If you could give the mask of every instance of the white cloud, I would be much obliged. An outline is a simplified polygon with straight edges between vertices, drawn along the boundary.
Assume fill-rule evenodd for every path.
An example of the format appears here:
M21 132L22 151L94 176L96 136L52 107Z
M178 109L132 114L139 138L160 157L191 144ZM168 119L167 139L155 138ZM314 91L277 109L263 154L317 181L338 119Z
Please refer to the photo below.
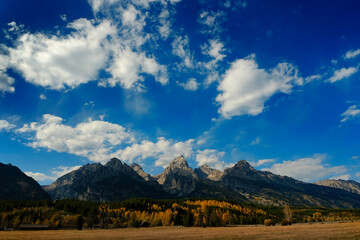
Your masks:
M303 84L303 80L299 75L298 69L290 63L280 63L274 68L268 71L264 69L260 69L254 59L254 55L247 58L236 60L226 72L223 79L218 86L219 95L216 97L216 101L221 105L219 112L223 117L228 118L235 116L246 115L246 114L255 116L263 112L265 103L273 95L280 92L289 94L294 86Z
M31 177L37 181L41 182L46 181L54 181L60 177L72 171L79 169L81 166L68 167L60 166L55 168L51 171L51 175L47 175L43 173L35 172L24 172L27 176Z
M6 73L6 71L9 65L10 61L9 57L5 55L1 55L1 52L6 52L7 48L5 46L1 45L0 46L0 91L3 93L8 92L12 93L16 90L15 89L13 86L15 80Z
M147 158L152 158L156 159L155 166L161 166L165 168L176 156L183 155L188 159L193 153L194 140L190 139L184 142L171 140L166 139L162 137L155 142L146 140L140 141L136 139L134 134L119 125L103 121L94 121L90 119L88 122L80 123L73 127L62 123L63 119L54 115L44 114L42 123L34 122L29 124L25 124L23 127L16 130L17 133L23 135L28 141L27 145L34 148L43 148L60 152L64 152L88 158L92 162L107 162L110 158L115 157L128 162L141 161ZM57 177L67 171L71 171L73 168L59 167L52 172L52 175Z
M220 159L224 156L225 152L220 152L216 150L212 149L206 149L204 150L198 150L196 154L196 159L194 159L198 162L198 166L201 166L206 164L217 169L222 170L224 169L226 165L224 161L220 161Z
M217 39L210 39L209 42L209 44L204 44L206 45L202 46L202 51L204 55L208 55L215 59L216 62L223 60L224 56L225 57L227 56L221 53L224 51L224 44Z
M67 166L61 166L54 168L51 172L53 177L56 178L58 178L66 174L76 170L80 168L82 166L65 167Z
M14 80L5 73L8 68L13 68L22 74L27 82L47 88L58 90L73 88L91 81L97 81L100 86L114 86L119 85L127 89L144 89L145 74L154 77L155 81L165 85L168 81L167 68L163 65L159 64L154 56L142 50L145 43L155 39L153 32L147 32L143 29L147 24L147 20L154 20L147 8L152 1L141 1L126 2L115 0L94 0L89 2L93 9L95 15L101 11L100 15L96 16L96 20L80 19L71 22L67 26L70 31L67 35L43 33L25 33L18 37L13 48L6 48L6 54L0 52L0 91L14 92L13 86ZM161 21L170 27L169 16L165 2L157 1L164 7L161 19L156 21L161 24ZM108 73L105 79L98 79L100 70L104 70ZM162 32L164 38L167 33L163 27ZM15 28L17 23L11 23L11 27ZM64 14L60 17L65 19Z
M36 173L32 172L24 172L27 176L31 177L37 181L48 181L48 180L52 181L56 180L56 177L50 176L43 173L35 172Z
M312 75L307 77L304 79L305 83L307 83L317 80L319 80L323 77L319 74L315 74L317 75Z
M60 14L60 18L61 20L66 22L67 20L67 15L66 14L62 14L61 16Z
M344 118L341 119L341 122L345 122L351 119L357 118L360 117L360 107L359 109L357 105L353 105L351 106L343 113L340 115Z
M327 80L327 82L333 83L335 82L343 79L349 77L354 74L358 71L358 69L354 67L350 67L348 68L342 68L338 70L335 71L332 77Z
M204 44L201 48L203 54L211 57L211 60L207 62L202 63L206 70L208 75L205 80L205 86L207 87L213 83L214 82L218 81L219 77L219 74L217 70L218 66L218 62L223 60L226 56L226 55L222 53L225 51L224 46L224 44L217 39L210 39L208 44Z
M114 51L113 61L107 71L112 74L112 78L105 80L102 85L103 86L109 85L113 87L118 84L126 89L134 88L139 90L143 88L143 85L140 83L144 81L144 78L139 73L146 73L153 76L157 82L159 82L164 85L164 84L168 83L168 78L166 66L158 64L154 58L145 56L144 52L139 54L133 51L128 48L122 49L121 45Z
M169 17L170 15L168 10L167 9L163 9L159 16L159 23L160 21L159 32L160 34L163 39L167 39L169 36L171 32L171 22L169 21Z
M256 139L251 142L250 145L256 145L260 144L261 140L261 138L260 137L256 137Z
M107 60L108 52L104 45L106 45L107 37L115 33L115 28L111 25L109 21L104 21L95 26L88 19L78 19L68 25L68 28L76 30L65 36L59 37L54 35L50 36L40 33L35 34L25 33L18 40L15 48L9 48L10 63L12 67L20 71L28 82L45 87L58 90L68 87L73 88L79 85L96 79L99 69L105 66Z
M275 159L262 159L260 160L256 161L258 162L250 162L251 165L255 167L258 167L264 165L264 164L273 163L277 160Z
M5 131L9 131L11 129L17 127L13 124L12 124L5 120L0 120L0 131L5 130Z
M199 86L199 84L196 80L195 78L191 78L185 83L177 82L179 86L180 85L182 87L186 90L194 91L198 90Z
M42 100L46 100L47 99L46 95L42 94L40 94L39 98Z
M349 59L357 57L359 54L360 56L360 49L356 49L358 50L350 50L345 54L344 59Z
M329 178L331 179L336 180L349 180L350 179L350 175L348 174L344 174L346 175L342 175Z
M191 68L194 67L193 58L189 48L189 40L187 36L183 37L181 36L177 36L172 43L172 53L177 56L181 58L183 62L183 66L184 64L187 68Z
M303 181L310 182L314 182L320 179L328 178L332 175L336 175L343 174L347 172L346 166L338 166L332 167L325 164L323 162L327 156L324 154L316 154L311 157L307 158L302 158L297 160L291 161L284 161L281 163L273 164L270 168L262 169L263 171L267 170L272 172L276 174L289 176Z
M17 33L21 32L24 28L24 25L20 24L22 25L19 25L14 21L11 22L7 24L9 26L8 31L10 32Z
M160 137L156 143L146 140L139 142L120 150L113 155L117 157L122 160L130 162L137 161L141 161L147 158L156 158L155 166L160 166L164 168L168 166L168 165L172 160L182 154L185 158L189 158L193 152L193 147L194 140L192 139L182 142L177 142Z
M89 120L88 122L80 123L73 127L62 124L63 119L59 117L47 114L44 114L42 123L34 122L30 124L25 124L22 128L15 130L20 134L30 133L28 145L34 148L45 148L49 150L53 150L59 152L65 152L85 157L92 161L99 162L107 162L114 150L114 148L126 143L130 143L134 141L134 135L121 126L103 121L95 121Z
M203 11L199 16L198 21L202 26L202 33L210 34L214 34L213 35L221 33L223 29L221 26L225 19L226 13L221 11L216 12L210 11Z

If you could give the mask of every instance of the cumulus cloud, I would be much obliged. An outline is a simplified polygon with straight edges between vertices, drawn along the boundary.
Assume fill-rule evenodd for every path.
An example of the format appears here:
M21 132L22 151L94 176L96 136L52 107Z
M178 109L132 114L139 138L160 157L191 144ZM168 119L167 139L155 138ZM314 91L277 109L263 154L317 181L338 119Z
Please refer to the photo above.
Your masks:
M177 82L179 86L183 87L186 90L194 91L198 90L199 86L199 84L196 80L195 78L191 78L185 83Z
M104 162L108 160L115 147L125 143L130 143L134 141L134 136L122 126L103 121L95 121L89 120L88 122L80 123L74 127L63 124L63 119L59 117L48 114L44 114L42 123L34 122L30 124L26 124L21 128L15 131L19 133L30 133L28 145L34 148L43 148L60 152L65 152L85 157L92 161L99 162Z
M293 161L284 161L281 163L274 164L269 168L265 168L261 170L266 171L270 171L276 174L289 176L306 182L314 182L320 179L328 178L334 175L343 174L347 172L346 166L338 166L332 167L322 162L326 159L326 154L316 154L311 157L298 159Z
M27 176L31 177L37 181L41 182L46 181L54 181L60 177L66 174L75 170L79 169L81 166L68 167L60 166L58 167L57 167L52 170L50 175L46 175L46 174L38 172L24 172Z
M206 164L214 168L221 170L223 170L226 166L225 162L220 160L223 156L224 156L225 152L221 152L213 149L207 149L203 150L198 150L196 154L196 159L194 159L198 162L198 166L201 166Z
M177 142L170 140L168 140L162 137L158 138L157 142L153 142L146 140L134 144L116 152L114 155L125 161L131 162L135 161L141 161L147 158L156 158L155 166L160 166L164 168L168 166L168 165L172 160L182 154L185 158L189 158L192 155L193 151L194 140L192 139L182 142Z
M154 32L146 32L144 28L148 22L155 19L148 8L151 2L158 2L163 8L160 18L156 20L156 25L162 25L159 30L162 37L166 38L170 33L169 11L165 8L173 2L164 1L150 1L140 0L127 2L115 0L89 0L96 18L91 20L82 18L69 23L67 27L70 33L66 34L59 33L32 33L28 32L20 34L14 43L14 47L9 47L4 51L0 51L0 92L14 92L14 79L7 75L6 71L10 68L16 69L29 83L56 90L70 89L92 81L98 81L99 86L108 86L113 87L117 85L127 89L144 89L145 76L150 76L161 84L166 84L168 80L167 67L158 63L155 56L143 50L146 43L157 38ZM8 24L12 32L20 32L20 26L13 22ZM103 79L98 79L100 70L107 73ZM66 21L66 15L59 16Z
M130 163L134 161L141 161L147 158L151 158L155 159L155 166L161 166L165 168L176 156L183 155L188 159L193 153L194 140L190 139L186 141L177 141L161 137L155 142L137 139L132 132L119 125L103 121L94 121L90 119L86 122L80 123L75 126L71 126L63 124L63 119L54 115L44 114L42 122L35 122L28 124L24 124L22 128L16 129L15 132L23 136L28 140L26 144L31 147L36 148L42 148L59 152L64 152L88 158L92 162L106 162L113 157L117 157L122 160ZM51 176L58 176L71 169L64 167L60 167L53 171Z
M141 73L146 73L153 76L155 80L165 85L168 81L167 70L165 66L158 64L156 60L153 58L146 57L144 53L138 53L133 51L128 48L123 49L119 47L114 54L113 58L113 62L107 70L112 74L112 78L106 80L100 84L103 86L109 85L113 87L119 85L126 89L135 88L139 90L143 89L143 85L140 83L144 81L144 77L139 74Z
M234 116L246 115L250 115L254 116L260 114L265 108L265 103L270 97L279 92L288 94L291 93L293 87L303 84L303 79L299 75L298 69L293 65L289 63L279 63L274 69L267 70L259 68L254 59L254 54L246 58L237 60L232 63L230 69L228 69L218 87L219 93L215 100L220 104L220 108L218 111L222 116L229 119Z
M345 68L345 67L335 71L332 77L331 77L326 81L332 83L333 83L337 81L342 80L349 77L357 72L358 70L357 68L353 67Z
M341 114L342 120L341 118L341 122L345 122L351 119L359 118L360 116L360 107L359 109L357 105L353 105L349 107L345 112Z
M9 131L9 130L14 128L17 127L13 124L12 124L5 120L0 120L0 131L5 130L5 131Z
M360 49L356 49L358 50L350 50L344 55L344 59L349 59L357 57L359 54L360 56Z
M115 28L111 25L109 21L104 21L97 25L86 19L78 19L67 26L75 31L67 35L59 37L54 35L50 36L40 33L35 34L27 33L23 34L18 40L15 48L9 48L10 62L11 66L19 70L27 81L33 84L52 89L60 90L66 87L73 88L79 85L96 79L99 69L105 66L107 59L108 52L104 47L108 36L115 33Z

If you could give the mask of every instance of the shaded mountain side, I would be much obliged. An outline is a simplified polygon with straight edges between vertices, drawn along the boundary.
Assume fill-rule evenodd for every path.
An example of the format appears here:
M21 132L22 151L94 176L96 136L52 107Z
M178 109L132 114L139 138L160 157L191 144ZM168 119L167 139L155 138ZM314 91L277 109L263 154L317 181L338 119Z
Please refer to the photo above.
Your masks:
M18 168L9 164L7 165L0 163L0 199L13 200L47 200L51 198L33 178L29 177L25 174Z
M136 163L134 163L129 166L140 176L147 181L156 181L151 175L143 171L143 168L141 167L142 166Z
M360 194L360 183L352 180L340 180L342 179L336 180L331 179L327 180L324 180L316 182L317 185L327 186L329 187L341 189L352 193Z
M44 187L53 199L67 199L65 198L97 201L119 201L131 198L141 197L154 198L170 198L171 196L156 182L147 182L132 169L131 167L117 159L111 159L106 165L96 164L87 164L77 170L76 170L61 177L52 184Z
M286 204L302 206L318 206L340 208L355 208L360 206L360 195L353 194L342 190L312 184L299 181L290 177L282 176L267 172L258 171L251 166L247 161L241 160L233 167L225 170L224 176L219 180L225 185L237 192L247 195L251 201L258 203L267 204L283 205Z

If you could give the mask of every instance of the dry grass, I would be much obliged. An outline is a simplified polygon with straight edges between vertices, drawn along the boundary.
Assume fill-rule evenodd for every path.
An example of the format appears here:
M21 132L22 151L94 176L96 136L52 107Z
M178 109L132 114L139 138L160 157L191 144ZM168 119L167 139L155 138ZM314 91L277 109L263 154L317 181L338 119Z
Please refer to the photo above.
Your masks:
M43 231L26 231L0 232L0 240L16 240L20 239L33 240L57 239L65 240L69 239L88 240L93 240L98 239L102 240L119 239L134 239L138 240L151 239L187 239L185 240L194 239L314 239L318 240L323 239L360 239L360 221L353 223L340 223L318 224L312 224L285 226L251 226L229 227L207 228L162 227L131 229L97 230L85 230L81 231L73 230Z

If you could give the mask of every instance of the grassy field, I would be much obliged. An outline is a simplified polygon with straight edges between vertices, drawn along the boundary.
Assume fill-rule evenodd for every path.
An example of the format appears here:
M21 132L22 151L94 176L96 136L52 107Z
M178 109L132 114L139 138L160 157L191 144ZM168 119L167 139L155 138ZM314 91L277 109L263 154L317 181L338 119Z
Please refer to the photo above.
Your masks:
M101 230L84 230L80 231L74 230L40 231L26 231L0 232L0 240L17 240L23 239L40 240L57 239L65 240L69 239L84 240L82 239L90 240L101 239L99 240L116 239L135 239L139 240L152 239L226 239L318 239L360 239L360 221L353 223L339 223L317 224L310 224L286 226L272 226L268 227L262 226L219 227L213 228L205 228L165 227L142 228L136 229L129 228L123 229Z

